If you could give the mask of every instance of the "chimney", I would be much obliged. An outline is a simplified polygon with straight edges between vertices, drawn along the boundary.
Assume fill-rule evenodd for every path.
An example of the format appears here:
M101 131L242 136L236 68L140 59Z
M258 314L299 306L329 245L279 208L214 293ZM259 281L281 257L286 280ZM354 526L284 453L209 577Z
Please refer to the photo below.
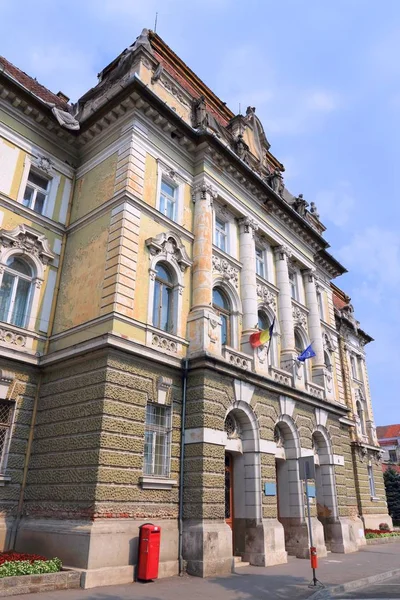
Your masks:
M70 98L63 93L64 92L59 91L56 95L63 101L67 103L69 102Z

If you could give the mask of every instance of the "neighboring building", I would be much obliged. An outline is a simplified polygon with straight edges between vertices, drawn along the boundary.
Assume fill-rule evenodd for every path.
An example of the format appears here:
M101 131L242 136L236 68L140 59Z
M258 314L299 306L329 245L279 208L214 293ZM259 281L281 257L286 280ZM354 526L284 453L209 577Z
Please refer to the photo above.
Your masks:
M0 76L0 416L0 471L1 545L59 556L66 565L87 569L87 584L131 581L140 523L152 521L162 526L161 575L175 574L184 560L189 572L202 576L230 571L233 554L260 566L285 562L288 554L308 556L308 533L298 459L311 456L315 467L316 501L312 507L313 536L320 556L332 552L352 552L365 542L363 526L388 519L362 345L371 339L358 328L347 299L330 281L346 271L328 252L316 206L290 194L282 182L283 167L274 156L254 108L249 107L245 115L236 115L152 32L143 32L135 42L99 74L99 82L72 107L62 93L55 95L1 58ZM252 349L248 339L258 328L267 329L276 317L271 344ZM302 363L295 359L312 341L316 356ZM359 371L349 373L352 356ZM180 427L185 402L184 433Z
M378 442L376 426L375 428L364 346L374 340L360 328L360 323L354 318L354 309L348 296L332 284L333 298L335 310L336 327L339 334L339 358L341 363L343 383L343 392L350 411L350 418L354 424L352 428L351 442L358 510L366 528L378 529L381 522L387 522L386 514L387 510L385 489L381 470L382 452Z
M384 471L388 468L400 464L400 424L394 424L396 425L378 426L376 430L378 441L382 449L382 466Z

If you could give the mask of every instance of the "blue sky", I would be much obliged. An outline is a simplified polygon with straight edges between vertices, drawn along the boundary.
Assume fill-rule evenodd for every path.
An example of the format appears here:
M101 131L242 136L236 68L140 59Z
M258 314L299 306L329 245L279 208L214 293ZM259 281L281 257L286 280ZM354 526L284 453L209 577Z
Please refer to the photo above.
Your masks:
M68 2L0 0L1 39L0 53L55 92L62 90L74 101L96 83L96 74L135 39L143 27L153 28L155 15L158 10L158 33L191 68L237 113L240 102L243 112L248 105L254 106L263 123L273 152L286 166L285 182L293 194L303 193L307 201L315 201L327 230L325 235L334 254L351 272L335 282L352 296L357 318L376 341L367 347L369 373L377 424L400 423L400 404L397 394L397 374L400 358L400 240L397 171L400 160L400 4L398 0L311 0L200 0L72 0Z

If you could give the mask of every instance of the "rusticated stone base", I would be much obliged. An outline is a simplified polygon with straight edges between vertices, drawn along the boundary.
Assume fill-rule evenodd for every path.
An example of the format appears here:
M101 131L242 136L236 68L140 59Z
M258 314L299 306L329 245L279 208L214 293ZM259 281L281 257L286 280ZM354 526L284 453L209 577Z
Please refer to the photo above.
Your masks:
M259 523L249 519L240 519L243 523L244 534L243 538L244 544L244 551L241 553L243 560L255 566L271 566L287 562L287 553L285 549L285 543L283 525L276 519L270 519L264 519Z
M280 520L284 528L285 534L285 545L287 553L298 558L309 558L309 541L308 526L306 522L296 518L281 518ZM317 549L317 555L321 558L327 556L327 551L324 538L324 532L322 524L316 517L311 517L313 544Z
M60 571L62 572L36 575L28 575L13 577L0 578L0 597L6 597L31 593L70 589L76 589L80 587L80 573L72 571Z
M391 530L393 526L392 518L386 513L380 514L365 514L365 513L361 516L363 517L364 525L366 529L379 529L379 525L386 522Z
M341 517L335 521L324 523L324 530L328 540L329 546L331 551L337 553L347 553L356 552L360 546L365 545L365 539L362 521L358 518L345 518Z
M139 527L145 522L132 519L100 519L93 522L83 521L65 521L53 519L32 519L22 519L18 533L16 550L33 553L39 553L49 557L57 556L69 567L85 571L83 578L87 580L86 588L98 585L109 585L134 581L134 567L137 563L139 532ZM178 529L177 522L173 520L159 520L156 524L161 526L161 542L159 578L178 574Z
M191 575L205 577L230 573L232 566L232 532L228 525L223 521L210 521L188 520L184 521L183 532L183 556L187 566L187 572Z

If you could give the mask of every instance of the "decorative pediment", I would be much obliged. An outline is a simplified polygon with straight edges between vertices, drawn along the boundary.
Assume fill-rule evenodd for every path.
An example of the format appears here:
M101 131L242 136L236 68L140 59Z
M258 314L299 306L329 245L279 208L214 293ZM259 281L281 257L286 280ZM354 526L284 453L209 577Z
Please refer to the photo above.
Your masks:
M0 229L0 247L7 248L15 248L21 251L21 253L38 258L45 266L54 259L54 255L49 246L48 241L44 235L27 226L22 224L10 231L5 229Z
M276 294L274 294L269 290L267 286L257 282L257 296L262 299L262 304L268 307L271 307L274 312L276 312Z
M223 279L233 284L237 288L239 284L239 269L237 268L226 259L220 257L213 254L212 258L213 272L217 272Z
M161 254L165 256L166 260L174 259L179 265L182 272L184 272L192 263L178 235L170 231L161 233L156 236L146 240L146 245L149 249L151 255L156 256Z
M306 330L307 328L307 317L306 313L302 311L299 307L295 306L293 306L292 311L293 319L294 323L300 326Z

